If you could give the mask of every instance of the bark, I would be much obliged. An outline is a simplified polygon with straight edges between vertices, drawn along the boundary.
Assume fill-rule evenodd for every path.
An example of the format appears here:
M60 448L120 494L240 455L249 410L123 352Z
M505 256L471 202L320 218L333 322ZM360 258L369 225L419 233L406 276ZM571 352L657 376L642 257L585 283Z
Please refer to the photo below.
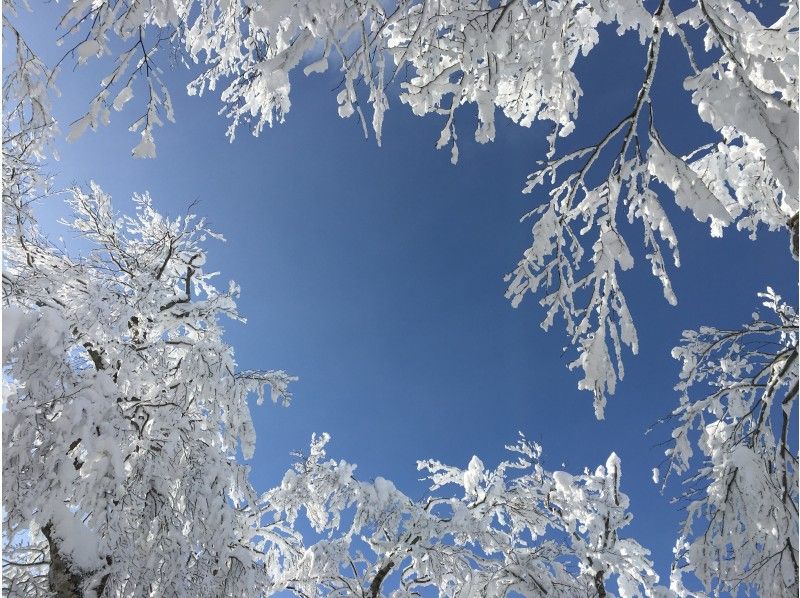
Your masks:
M48 571L48 582L49 588L56 598L81 598L83 594L81 587L82 586L83 576L72 569L69 563L60 552L58 539L53 536L53 530L52 523L49 523L41 529L48 543L50 555L50 563Z
M378 598L380 594L380 588L385 578L396 564L392 561L389 561L381 567L372 582L369 589L369 596L372 598Z
M50 558L50 562L48 570L48 588L56 598L82 598L85 594L86 587L93 574L77 570L68 559L63 556L60 551L58 538L53 535L53 526L51 521L41 529L48 543ZM106 573L95 585L93 595L99 598L103 595L110 575ZM112 562L111 556L106 556L106 563L110 566Z
M597 572L594 578L595 589L596 589L599 598L606 598L607 594L604 584L604 571L601 570Z

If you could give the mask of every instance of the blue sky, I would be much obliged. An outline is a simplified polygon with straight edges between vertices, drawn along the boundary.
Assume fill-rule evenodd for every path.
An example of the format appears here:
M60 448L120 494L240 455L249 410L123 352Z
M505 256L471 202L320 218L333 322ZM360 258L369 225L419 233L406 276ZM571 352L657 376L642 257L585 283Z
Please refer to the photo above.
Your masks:
M58 185L96 181L127 211L131 193L149 190L159 210L179 215L192 203L229 242L209 245L210 267L242 285L240 309L248 325L226 325L241 368L283 368L301 377L294 389L296 401L288 410L269 405L254 409L259 444L252 464L254 484L261 490L276 484L291 461L289 451L306 448L312 432L330 432L332 456L358 463L361 478L388 477L413 497L426 493L415 468L416 459L433 458L465 467L473 453L494 465L519 430L543 445L546 467L576 471L603 463L612 450L623 459L623 485L635 517L627 532L652 549L658 572L666 578L680 513L651 481L651 469L660 463L669 429L662 426L646 437L644 431L675 406L678 365L669 355L682 330L704 324L733 326L746 321L756 305L755 294L769 284L788 297L796 293L796 263L790 259L786 234L763 232L755 243L731 229L720 239L710 239L707 228L666 200L679 238L683 266L672 274L679 306L670 308L643 258L637 226L626 229L637 267L621 276L640 335L640 355L627 357L625 378L609 401L604 422L594 420L590 394L576 390L578 375L566 369L571 353L561 356L567 341L560 321L547 334L538 327L543 314L531 296L515 311L505 299L502 276L513 268L530 239L530 225L518 221L540 198L520 194L525 179L545 153L544 126L522 129L499 116L496 142L482 146L471 141L475 114L470 107L460 112L460 163L452 167L448 152L433 149L442 123L436 118L418 119L396 101L386 116L383 147L364 139L356 119L339 119L332 89L338 82L337 74L294 77L292 107L285 123L254 138L242 129L233 145L223 137L228 122L217 115L218 95L191 99L181 91L189 75L182 69L165 74L172 87L177 123L156 131L158 159L141 162L129 157L138 138L126 131L134 113L112 113L112 124L69 144L61 140ZM603 42L578 69L585 89L578 129L563 148L589 143L631 109L646 53L634 37L619 39L608 29ZM687 70L673 40L666 40L655 86L656 116L665 143L677 154L709 138L680 83ZM92 65L72 72L69 64L60 77L56 113L65 134L96 88L98 71ZM62 51L52 44L51 7L24 19L39 52L52 60ZM64 209L54 199L42 206L42 218L50 224Z

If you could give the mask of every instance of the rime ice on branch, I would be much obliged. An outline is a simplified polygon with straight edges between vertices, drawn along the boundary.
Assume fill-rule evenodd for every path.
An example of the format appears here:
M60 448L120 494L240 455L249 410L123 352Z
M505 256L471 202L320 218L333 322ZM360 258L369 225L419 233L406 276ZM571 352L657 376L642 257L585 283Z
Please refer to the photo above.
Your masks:
M4 479L6 590L17 595L145 592L233 596L285 586L299 593L356 589L376 595L396 570L401 588L427 585L476 593L566 588L606 595L605 580L616 574L620 594L670 595L653 584L646 551L615 534L628 520L615 459L592 475L547 474L529 454L530 471L508 480L508 464L488 473L476 457L465 471L428 463L435 486L448 482L464 488L464 497L435 499L429 506L406 499L385 479L366 484L351 479L352 466L322 462L323 441L312 445L312 459L265 496L256 497L235 457L237 442L248 455L254 442L246 397L270 384L274 399L288 400L288 374L277 372L237 372L217 318L235 315L235 285L220 293L203 273L205 226L193 218L164 219L140 196L137 217L119 219L101 189L73 190L74 228L96 247L87 258L72 258L38 234L29 204L49 188L42 166L58 128L49 111L55 73L41 62L13 25L13 3L4 2L6 56L3 87L4 383ZM622 376L624 348L637 352L636 327L617 274L636 265L620 223L640 221L649 265L670 304L677 301L668 272L679 265L678 238L662 202L669 196L717 235L732 225L749 232L789 230L793 256L798 255L798 5L790 0L779 20L767 25L736 0L690 0L676 15L670 1L603 0L399 1L390 7L371 1L268 2L205 0L118 2L74 1L64 9L62 40L79 64L106 54L115 62L85 114L68 127L71 139L110 120L113 111L140 110L130 128L141 137L133 155L155 157L155 127L175 117L159 64L168 47L197 69L190 94L222 88L223 113L231 120L229 135L245 124L255 133L283 119L290 107L290 74L340 68L339 115L355 117L380 140L390 83L401 83L399 99L418 115L437 114L444 124L437 144L458 160L457 112L465 103L478 106L477 141L493 140L497 109L521 126L550 121L549 151L525 186L545 199L528 213L534 238L508 279L508 297L515 306L529 293L539 296L547 329L560 314L576 353L569 366L584 372L579 386L593 393L597 417ZM797 310L769 290L762 298L770 316L733 331L707 327L687 334L675 354L684 364L668 471L688 474L688 515L677 543L672 592L684 596L683 573L698 577L712 595L743 586L765 596L797 592L797 456L790 427L797 417ZM572 68L599 43L602 23L638 35L645 59L640 87L631 94L630 111L610 121L605 133L587 147L564 154L560 140L575 128L582 88ZM651 95L665 34L681 42L691 74L683 84L701 119L717 132L715 142L686 151L668 147L658 132L659 101ZM302 503L315 526L339 538L307 548L283 514L293 521ZM360 516L340 538L331 519L351 506ZM530 511L515 512L499 497L524 495ZM533 544L545 528L559 538ZM408 532L412 520L434 526ZM445 566L471 577L446 577Z

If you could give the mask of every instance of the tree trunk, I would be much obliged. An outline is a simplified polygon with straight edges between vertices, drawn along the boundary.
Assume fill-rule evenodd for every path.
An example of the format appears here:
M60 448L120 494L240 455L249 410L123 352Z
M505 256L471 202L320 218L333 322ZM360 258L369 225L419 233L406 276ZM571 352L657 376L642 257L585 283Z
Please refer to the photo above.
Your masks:
M597 572L594 578L594 582L596 591L599 598L606 598L607 594L604 584L604 571L601 570Z
M53 535L52 523L49 523L41 529L48 543L50 555L50 563L48 573L48 582L50 590L58 598L81 598L83 594L81 587L83 576L75 572L70 566L70 564L60 553L58 541Z
M396 564L391 560L386 563L380 568L372 582L369 589L369 594L370 598L378 598L380 595L380 588L385 578Z

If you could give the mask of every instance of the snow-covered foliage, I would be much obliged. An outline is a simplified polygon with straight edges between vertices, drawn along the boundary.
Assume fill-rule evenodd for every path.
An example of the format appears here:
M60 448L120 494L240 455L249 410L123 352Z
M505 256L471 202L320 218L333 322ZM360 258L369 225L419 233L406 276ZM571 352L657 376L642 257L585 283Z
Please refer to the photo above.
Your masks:
M667 472L689 473L685 495L686 519L676 544L676 567L673 583L682 596L680 574L689 571L703 581L708 591L736 593L738 587L749 587L759 596L795 596L798 592L798 456L797 452L798 318L796 311L770 289L760 295L766 315L753 313L752 321L739 329L704 328L684 332L682 344L673 350L673 356L682 361L681 381L677 388L682 394L681 403L672 416L679 421L673 433L674 446L668 450Z
M236 461L237 447L250 458L255 440L247 399L254 394L261 401L269 385L273 402L289 403L291 377L283 371L237 371L232 348L223 341L220 317L237 318L235 283L219 291L204 268L206 239L217 236L192 215L169 220L155 211L147 195L135 196L135 216L116 214L107 195L94 184L89 190L72 189L70 202L75 216L66 224L93 246L87 256L73 257L49 243L32 228L4 230L3 297L3 479L5 590L12 595L46 596L45 587L59 596L90 595L239 596L267 583L264 563L276 560L296 541L294 533L276 526L262 527L247 469ZM49 567L35 567L29 563L49 563Z
M49 180L42 168L43 161L52 153L52 139L59 129L51 113L51 95L57 91L53 87L54 73L46 67L10 20L17 8L7 0L3 4L3 91L2 146L3 150L2 171L2 187L4 227L25 227L30 224L27 220L29 204L49 189Z
M168 219L155 212L147 195L137 196L135 216L118 215L98 186L70 191L74 217L67 223L94 249L78 258L39 235L29 204L49 188L42 166L58 128L49 111L55 78L13 25L14 4L4 3L3 147L4 587L9 595L144 595L235 596L286 589L302 594L408 594L429 585L446 595L605 595L608 578L622 595L671 595L658 586L644 548L616 534L629 520L626 497L619 491L619 460L579 476L543 471L536 446L523 441L513 447L520 457L489 472L476 457L464 470L426 461L433 491L460 489L422 502L409 499L387 481L357 482L350 464L325 461L326 436L313 441L310 455L277 488L257 497L236 454L252 455L254 438L247 400L270 386L273 401L288 402L291 377L282 371L240 372L222 335L221 316L236 318L236 285L218 291L204 270L206 238L215 236L195 217ZM507 296L515 306L531 292L545 309L545 330L561 315L576 352L569 366L583 372L579 387L593 392L597 418L624 373L623 353L638 350L636 326L618 275L636 265L626 221L641 224L646 258L669 303L677 303L669 271L679 265L678 239L663 199L670 196L718 236L730 225L749 232L789 230L793 256L798 254L798 2L789 0L779 21L764 24L754 13L756 3L714 0L671 0L436 0L312 0L301 2L242 0L75 0L65 5L60 40L79 64L105 54L114 64L85 113L69 127L69 140L110 120L112 112L141 109L130 128L140 136L134 157L156 157L155 128L175 116L160 65L167 53L196 69L189 93L202 94L219 88L231 139L241 125L257 134L290 111L291 74L341 70L342 82L336 98L341 117L355 116L380 141L394 81L414 115L439 115L444 123L437 145L458 159L456 112L467 103L477 107L476 141L492 141L497 110L521 126L550 121L549 151L524 188L546 198L527 214L534 238L508 279ZM765 596L793 595L798 589L796 411L798 322L795 308L768 290L762 297L767 314L735 331L706 327L686 335L674 354L684 365L666 474L687 474L687 517L677 542L672 591L685 596L684 575L697 577L713 595L744 588ZM582 89L574 68L598 44L604 23L638 38L645 58L641 86L631 95L631 110L588 146L565 154L561 140L575 129ZM699 148L669 148L658 130L659 102L651 95L666 34L679 41L692 74L683 82L688 97L717 139ZM323 538L306 549L296 526L302 511Z
M644 0L500 0L400 0L388 4L369 0L313 0L305 2L252 2L248 0L151 0L136 3L72 1L60 24L79 64L94 56L111 55L116 61L86 113L71 125L71 140L104 122L140 94L145 99L141 114L130 127L142 136L133 153L139 157L155 157L154 127L174 118L170 96L159 71L159 54L178 47L197 75L187 90L193 95L221 88L222 113L230 119L229 137L245 124L255 134L283 119L290 108L291 74L298 69L307 74L339 68L342 78L336 98L341 117L357 116L366 135L370 127L380 143L391 82L400 84L399 99L417 115L437 114L444 120L437 147L450 147L454 163L458 158L456 111L467 103L477 106L476 141L494 140L496 111L527 128L538 120L552 123L547 158L531 176L524 191L542 193L549 199L525 216L533 220L533 241L508 278L507 296L515 306L531 292L546 311L541 327L548 329L560 313L576 353L569 367L583 372L578 386L593 393L596 416L602 419L606 400L624 375L623 352L638 352L636 327L617 274L634 266L630 243L622 234L622 221L640 222L648 261L670 304L677 302L668 270L679 265L678 239L662 203L666 185L679 206L710 226L712 236L734 223L755 235L758 228L798 230L798 4L790 0L778 22L764 24L738 0L692 0L675 13L669 0L646 6ZM570 153L559 152L559 140L574 131L583 90L573 67L598 44L604 24L639 37L646 58L641 87L632 92L630 113L610 125L596 143ZM692 73L683 83L701 118L717 131L718 141L677 155L659 137L655 114L658 107L651 94L665 33L678 39Z
M284 587L302 596L390 596L394 598L417 596L426 588L436 590L440 596L460 597L547 596L609 596L608 581L614 580L620 597L664 595L665 589L653 587L657 581L646 548L619 533L631 520L627 496L619 490L621 471L619 458L612 453L605 465L579 475L546 471L539 462L541 448L523 438L508 448L515 458L488 470L477 456L463 469L432 461L419 462L418 468L427 473L433 495L416 501L399 491L391 481L381 478L365 483L354 478L355 466L344 461L325 460L328 435L313 438L309 454L286 474L281 485L266 495L278 518L293 524L303 512L321 539L306 549L305 555L284 572Z

